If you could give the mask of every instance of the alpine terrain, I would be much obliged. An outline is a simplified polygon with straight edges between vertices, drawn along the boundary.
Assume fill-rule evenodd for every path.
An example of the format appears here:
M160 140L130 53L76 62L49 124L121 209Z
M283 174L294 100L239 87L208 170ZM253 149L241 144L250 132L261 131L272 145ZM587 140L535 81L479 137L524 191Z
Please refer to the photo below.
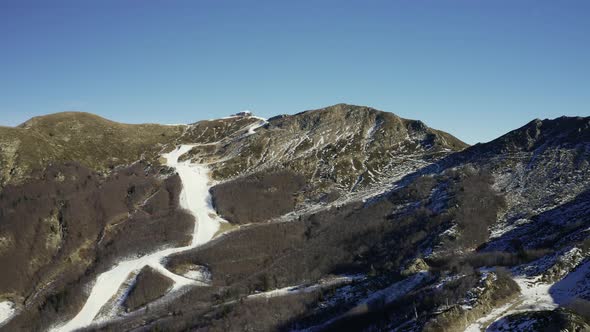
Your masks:
M470 146L448 133L369 107L342 104L264 120L247 112L188 125L120 124L91 114L72 112L36 117L16 127L0 127L0 331L586 331L590 330L590 117L565 117L549 120L536 119L490 142Z

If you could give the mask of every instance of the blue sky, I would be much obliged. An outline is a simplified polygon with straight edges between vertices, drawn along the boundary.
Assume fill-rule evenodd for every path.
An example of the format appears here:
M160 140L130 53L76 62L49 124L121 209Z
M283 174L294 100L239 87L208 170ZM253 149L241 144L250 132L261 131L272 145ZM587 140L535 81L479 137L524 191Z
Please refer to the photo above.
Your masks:
M370 106L409 118L422 120L432 127L447 131L470 143L490 140L535 118L552 118L564 115L590 115L590 1L499 0L311 1L124 1L14 1L0 0L0 125L16 125L35 115L71 110L85 111L123 122L185 123L224 116L247 108L264 117L318 108L342 102Z

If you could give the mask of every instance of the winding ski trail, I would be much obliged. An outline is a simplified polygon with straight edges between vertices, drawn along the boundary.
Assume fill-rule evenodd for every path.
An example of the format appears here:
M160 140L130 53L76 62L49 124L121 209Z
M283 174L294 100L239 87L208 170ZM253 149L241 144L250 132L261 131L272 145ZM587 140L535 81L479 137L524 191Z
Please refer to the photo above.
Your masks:
M202 285L197 281L174 274L165 268L161 263L164 258L172 254L192 249L211 240L218 229L220 220L212 206L209 191L209 171L206 166L190 163L190 161L179 162L178 158L192 149L196 145L181 145L171 152L163 155L166 159L168 166L175 168L181 179L183 186L180 195L180 206L194 216L195 222L191 244L187 246L166 249L135 259L122 261L110 270L99 275L84 306L76 316L65 324L55 327L50 331L63 332L72 331L92 324L102 308L112 297L116 295L121 286L131 274L148 265L174 281L173 291L188 285Z

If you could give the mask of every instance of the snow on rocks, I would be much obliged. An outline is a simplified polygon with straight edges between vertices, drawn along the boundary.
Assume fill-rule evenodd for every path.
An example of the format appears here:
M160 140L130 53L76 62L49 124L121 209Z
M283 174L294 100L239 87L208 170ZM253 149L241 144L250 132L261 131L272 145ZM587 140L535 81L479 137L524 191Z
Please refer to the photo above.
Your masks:
M529 278L522 276L514 277L514 281L518 284L521 289L521 295L516 299L500 307L494 309L487 315L479 319L474 323L470 325L466 328L465 332L476 332L483 331L492 323L503 317L516 313L528 311L552 310L558 307L549 292L552 285L544 283L538 282L539 277Z
M474 323L467 327L466 332L484 331L492 322L497 322L501 319L510 315L526 312L553 310L557 308L561 305L565 305L578 296L586 294L590 294L590 260L584 260L568 274L564 270L565 277L555 283L551 282L543 282L545 275L541 274L534 276L519 275L514 277L514 281L518 284L521 290L521 295L513 301L495 309L486 316L479 319ZM549 260L555 264L555 261L562 261L569 258L579 263L579 249L573 248ZM547 269L547 258L536 261L542 267L541 271ZM526 269L517 269L517 271L526 272Z
M250 295L246 298L269 298L289 295L301 293L308 293L316 291L316 290L328 288L344 284L347 284L364 277L361 275L353 275L351 276L340 276L332 278L321 280L318 283L310 285L305 285L291 286L283 288L255 294Z

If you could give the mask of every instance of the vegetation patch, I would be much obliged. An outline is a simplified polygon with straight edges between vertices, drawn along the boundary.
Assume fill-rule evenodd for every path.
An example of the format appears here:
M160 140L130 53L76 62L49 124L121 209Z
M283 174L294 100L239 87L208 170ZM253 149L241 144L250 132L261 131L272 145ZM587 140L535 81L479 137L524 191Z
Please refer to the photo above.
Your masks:
M224 233L232 231L239 229L239 225L235 225L227 222L221 222L217 231L214 235L213 238L214 238L223 234Z
M305 188L305 181L303 177L290 171L277 171L275 172L263 172L217 185L211 189L214 206L221 216L233 224L243 224L263 222L290 212L294 210L297 202L296 194Z
M172 280L162 275L151 267L147 266L140 271L141 272L137 275L136 280L123 304L127 309L129 311L133 311L163 296L172 288L173 284Z
M50 163L76 162L95 171L107 171L121 165L127 165L141 159L155 161L164 146L176 140L184 130L184 126L167 126L152 124L144 124L136 125L113 122L91 114L79 112L65 112L34 118L15 128L5 127L0 127L0 162L10 167L0 169L0 188L10 182L19 183L28 178L35 169L43 169Z

